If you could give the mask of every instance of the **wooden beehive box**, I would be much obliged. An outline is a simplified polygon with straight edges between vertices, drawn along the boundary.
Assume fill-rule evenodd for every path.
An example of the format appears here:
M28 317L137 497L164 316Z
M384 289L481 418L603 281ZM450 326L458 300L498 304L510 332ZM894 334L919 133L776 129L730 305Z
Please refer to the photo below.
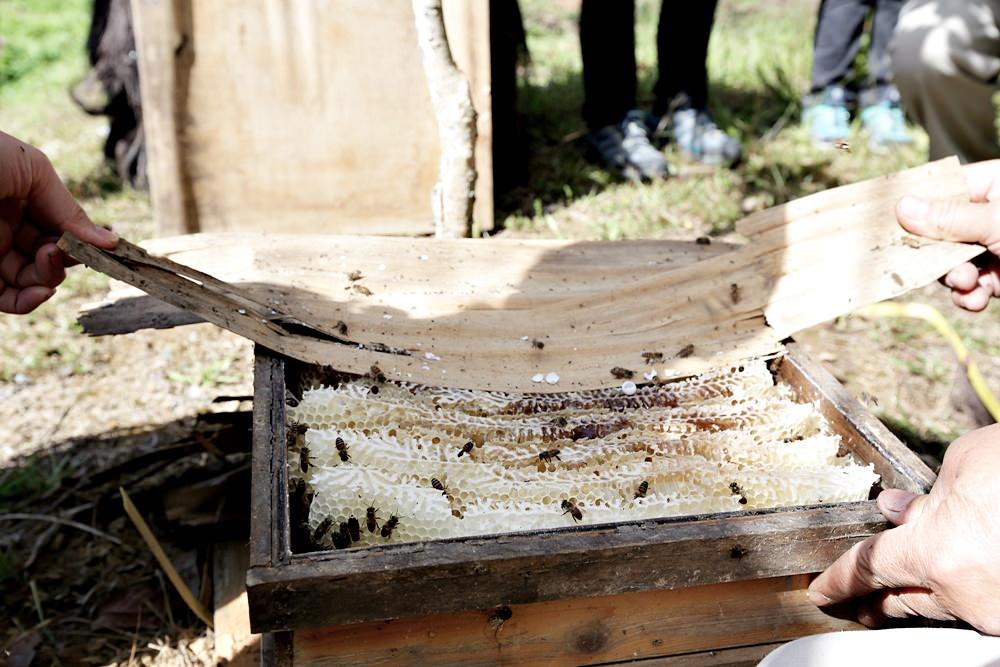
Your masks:
M887 526L873 501L639 521L304 554L290 553L286 453L285 389L297 390L303 366L257 346L255 374L252 534L248 587L252 629L269 634L268 658L272 664L600 664L658 657L657 665L751 665L776 644L811 633L857 626L825 616L803 594L811 573L821 571L850 546ZM788 355L773 364L776 381L791 386L800 401L815 401L854 458L874 466L884 485L925 493L934 474L833 378L792 343Z

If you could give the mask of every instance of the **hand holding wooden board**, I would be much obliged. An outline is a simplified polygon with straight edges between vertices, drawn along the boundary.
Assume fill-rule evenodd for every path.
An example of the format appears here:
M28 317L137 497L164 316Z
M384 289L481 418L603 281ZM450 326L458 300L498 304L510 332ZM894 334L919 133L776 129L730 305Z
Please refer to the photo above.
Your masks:
M983 251L980 246L931 241L907 234L896 222L894 208L900 196L917 193L926 198L969 197L957 160L947 159L889 176L821 192L751 216L736 226L750 241L742 246L719 247L667 242L585 243L218 234L157 240L147 245L159 258L125 242L109 253L64 236L60 246L74 258L165 301L291 357L361 374L376 365L391 379L445 386L525 392L552 392L620 386L629 373L634 382L683 376L781 351L781 341L793 332L924 285ZM126 297L87 315L103 322L102 331L121 332L148 325ZM122 312L132 327L108 326ZM174 317L168 309L156 306L161 323Z

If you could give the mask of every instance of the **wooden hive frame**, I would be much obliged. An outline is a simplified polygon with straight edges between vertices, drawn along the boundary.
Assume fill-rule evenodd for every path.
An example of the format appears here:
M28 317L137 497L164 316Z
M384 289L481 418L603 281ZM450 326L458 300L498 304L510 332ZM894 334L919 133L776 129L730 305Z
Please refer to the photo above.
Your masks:
M402 645L427 660L455 661L454 646L447 649L426 637L451 627L451 637L473 645L462 650L460 664L476 654L488 664L501 646L476 632L458 632L456 628L489 625L488 611L499 605L515 605L519 619L535 615L577 637L587 659L568 646L562 657L537 653L538 641L520 641L503 656L526 664L536 660L552 664L618 660L762 644L849 625L823 616L804 599L807 574L820 571L853 544L887 527L873 501L640 521L305 554L290 553L285 430L285 387L295 388L298 364L258 346L256 350L251 554L248 582L252 628L259 632L275 632L277 656L330 654L365 661L390 657ZM775 362L776 381L792 386L800 400L815 402L854 457L874 465L885 486L926 493L933 481L933 473L817 363L791 342L788 355ZM601 637L618 627L602 604L633 609L616 617L623 628L642 619L667 635L656 644L588 640L580 628L603 616ZM703 614L704 630L680 639L665 630L693 614ZM744 618L728 639L722 618L741 609ZM737 664L751 653L737 651L733 662L701 662L689 664ZM553 618L553 605L564 610Z

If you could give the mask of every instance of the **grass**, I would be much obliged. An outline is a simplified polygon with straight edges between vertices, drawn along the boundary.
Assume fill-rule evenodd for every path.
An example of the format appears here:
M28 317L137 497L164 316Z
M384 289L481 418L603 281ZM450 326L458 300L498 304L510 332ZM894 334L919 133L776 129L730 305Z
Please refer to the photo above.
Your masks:
M806 0L766 3L738 0L721 3L709 50L710 106L719 125L743 143L746 159L735 169L710 169L692 163L668 146L666 151L675 173L673 178L649 184L626 183L585 158L581 116L582 88L576 18L572 3L522 0L531 62L526 70L521 102L531 149L529 182L499 202L502 224L514 233L571 238L693 237L706 233L721 236L731 231L736 220L750 212L837 185L890 172L922 162L926 151L926 138L917 130L915 145L883 154L872 152L856 126L849 154L816 147L798 122L801 96L808 88L811 60L811 39L817 2ZM637 3L636 40L641 102L648 108L657 71L655 42L658 2L641 0Z

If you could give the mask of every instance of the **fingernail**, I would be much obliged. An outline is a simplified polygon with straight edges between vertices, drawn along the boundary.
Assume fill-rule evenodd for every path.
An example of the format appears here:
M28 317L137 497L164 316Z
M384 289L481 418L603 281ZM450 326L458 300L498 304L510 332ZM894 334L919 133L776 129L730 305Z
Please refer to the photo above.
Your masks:
M884 502L884 507L886 511L896 514L900 514L906 511L914 499L914 496L909 496L904 499L896 498L893 500L888 500Z
M833 602L831 598L817 591L809 590L807 592L807 597L809 601L818 606L825 606L830 604Z
M899 211L911 221L924 221L927 217L929 209L929 205L926 201L910 196L901 199L899 203Z

